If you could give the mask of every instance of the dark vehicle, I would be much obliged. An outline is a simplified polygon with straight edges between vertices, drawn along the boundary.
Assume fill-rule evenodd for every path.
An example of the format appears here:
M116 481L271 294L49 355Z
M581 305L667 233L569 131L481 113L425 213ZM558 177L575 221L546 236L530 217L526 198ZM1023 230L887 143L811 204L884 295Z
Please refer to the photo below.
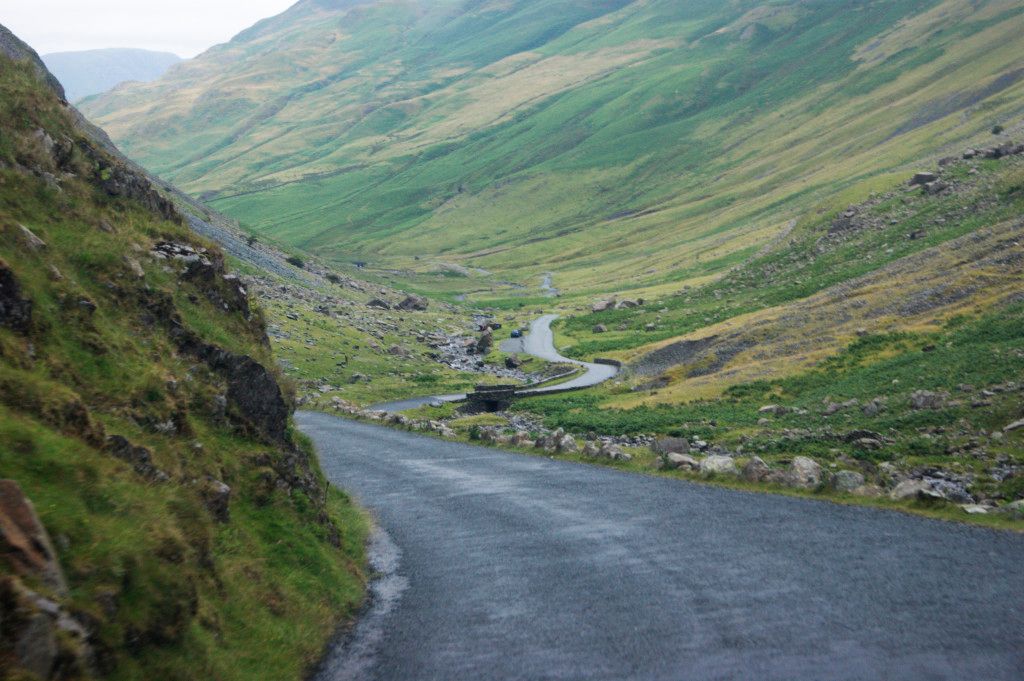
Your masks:
M515 339L520 338L523 336L522 331L518 329L516 329L511 332L510 337Z

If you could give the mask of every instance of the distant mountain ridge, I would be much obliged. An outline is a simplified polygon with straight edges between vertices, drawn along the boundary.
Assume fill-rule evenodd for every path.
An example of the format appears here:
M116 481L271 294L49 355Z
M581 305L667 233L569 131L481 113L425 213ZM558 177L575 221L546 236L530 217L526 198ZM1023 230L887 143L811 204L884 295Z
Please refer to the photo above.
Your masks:
M105 92L121 83L129 81L148 82L158 79L172 66L183 60L173 53L130 48L110 48L93 50L60 52L43 55L42 60L63 86L69 101L75 102L89 96Z

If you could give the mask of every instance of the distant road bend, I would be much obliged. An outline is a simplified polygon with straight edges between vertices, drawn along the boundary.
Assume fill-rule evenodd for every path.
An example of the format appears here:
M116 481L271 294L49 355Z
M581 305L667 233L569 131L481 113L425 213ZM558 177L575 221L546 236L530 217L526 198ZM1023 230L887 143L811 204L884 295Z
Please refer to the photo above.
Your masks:
M383 577L374 583L375 602L349 639L327 657L316 681L627 679L679 681L730 680L1020 680L1024 669L1024 535L940 522L891 512L774 495L748 493L446 441L317 413L299 412L298 425L316 441L329 480L354 494L375 516L380 529L371 552Z
M554 336L550 324L558 318L558 314L548 314L540 317L532 322L528 334L520 339L508 339L501 342L502 351L528 354L552 362L575 364L584 368L586 372L571 380L551 385L522 389L520 393L540 394L594 386L615 376L618 370L615 366L580 361L561 356L554 346ZM434 401L450 402L466 399L466 393L418 397L374 405L374 409L391 412L398 412L419 407Z

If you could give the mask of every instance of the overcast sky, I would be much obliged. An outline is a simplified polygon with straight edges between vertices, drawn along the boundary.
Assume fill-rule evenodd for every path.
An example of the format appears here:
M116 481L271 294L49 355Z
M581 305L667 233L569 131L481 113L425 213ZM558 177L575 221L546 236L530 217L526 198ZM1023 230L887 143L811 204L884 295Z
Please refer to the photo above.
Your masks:
M0 0L0 22L42 54L54 52L114 47L132 47L172 52L184 58L192 57L216 44L224 42L262 18L278 14L297 0Z

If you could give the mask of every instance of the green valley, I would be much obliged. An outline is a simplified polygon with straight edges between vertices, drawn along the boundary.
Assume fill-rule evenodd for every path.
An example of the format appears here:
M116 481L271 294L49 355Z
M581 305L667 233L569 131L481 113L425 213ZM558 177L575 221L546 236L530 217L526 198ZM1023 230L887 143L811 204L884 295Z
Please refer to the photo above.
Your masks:
M565 293L589 293L701 281L749 257L815 204L925 158L933 158L1022 113L1020 55L1024 10L1016 2L737 2L733 3L623 2L558 3L521 1L510 3L300 3L155 82L124 88L87 102L83 109L138 161L257 230L345 265L359 259L377 270L398 269L418 289L484 301L523 295L506 280L535 291L545 271ZM452 280L450 265L485 271L488 285Z

